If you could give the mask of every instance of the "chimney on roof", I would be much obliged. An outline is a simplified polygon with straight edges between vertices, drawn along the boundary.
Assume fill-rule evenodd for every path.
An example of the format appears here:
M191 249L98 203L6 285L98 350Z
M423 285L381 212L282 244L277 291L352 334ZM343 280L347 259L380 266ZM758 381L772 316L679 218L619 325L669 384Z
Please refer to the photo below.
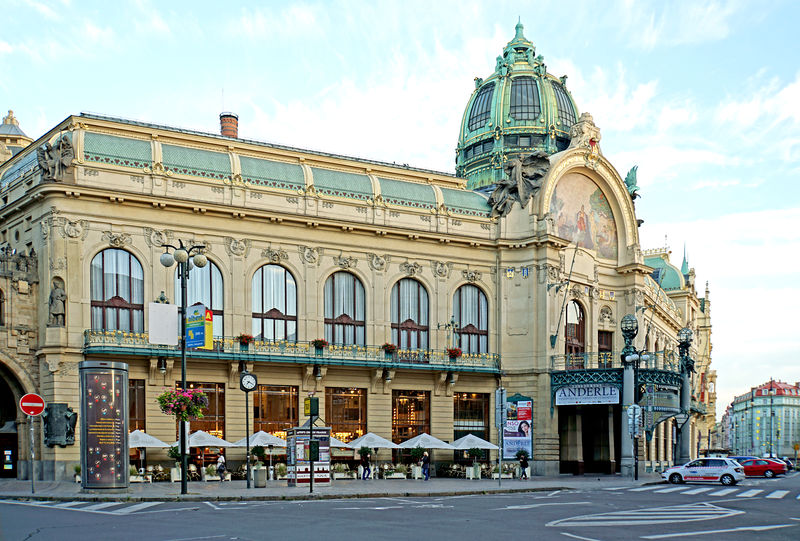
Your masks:
M238 115L231 112L224 112L219 115L220 121L220 133L224 136L234 138L238 138Z

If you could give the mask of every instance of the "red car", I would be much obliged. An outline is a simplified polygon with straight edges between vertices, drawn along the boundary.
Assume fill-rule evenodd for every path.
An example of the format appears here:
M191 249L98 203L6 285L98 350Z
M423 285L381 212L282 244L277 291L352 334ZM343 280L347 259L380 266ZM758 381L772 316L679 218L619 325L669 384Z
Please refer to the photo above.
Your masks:
M767 478L771 478L777 475L785 474L787 470L785 463L765 458L755 459L740 460L739 463L743 467L745 475L749 477L754 476L763 476Z

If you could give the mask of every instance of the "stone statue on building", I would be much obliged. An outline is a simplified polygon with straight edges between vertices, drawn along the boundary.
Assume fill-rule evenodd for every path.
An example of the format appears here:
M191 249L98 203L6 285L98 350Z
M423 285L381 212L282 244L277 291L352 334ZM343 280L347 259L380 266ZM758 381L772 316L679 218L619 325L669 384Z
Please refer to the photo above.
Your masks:
M63 282L59 279L53 279L51 292L49 298L49 315L48 326L53 327L65 327L65 304L67 297L66 293L63 287Z
M75 441L75 430L77 423L77 414L65 403L48 403L42 415L44 428L44 444L48 447L74 445Z
M507 177L498 182L488 201L491 207L493 216L504 216L509 213L514 202L519 202L524 209L530 199L540 189L542 180L547 173L550 165L547 153L543 151L536 151L526 156L515 157L508 160L504 167Z
M73 147L70 138L66 135L61 135L52 146L48 141L44 146L37 148L37 160L42 173L43 180L57 181L61 175L71 164L72 160L75 156Z

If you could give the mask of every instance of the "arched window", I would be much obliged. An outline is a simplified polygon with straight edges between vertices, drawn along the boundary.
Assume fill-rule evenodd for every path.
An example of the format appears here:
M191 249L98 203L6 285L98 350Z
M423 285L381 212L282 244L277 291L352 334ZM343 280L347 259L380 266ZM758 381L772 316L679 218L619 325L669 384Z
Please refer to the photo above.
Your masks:
M224 311L224 299L223 280L219 267L210 260L204 268L193 267L189 272L189 279L187 283L187 306L191 306L197 303L203 304L206 308L211 310L213 315L213 336L221 339L224 335L223 319ZM175 278L175 284L176 298L180 293L180 278L176 269Z
M560 122L563 129L569 129L576 121L576 117L574 109L565 89L560 84L554 83L552 85L556 98L559 123Z
M348 272L336 272L327 279L324 289L324 313L325 339L332 344L365 345L365 295L363 283L354 275Z
M517 77L512 82L511 91L510 114L515 120L536 120L540 116L541 112L538 90L535 80L531 77Z
M491 110L491 100L493 95L494 83L490 83L481 88L473 103L468 123L468 128L470 131L475 130L483 126L488 122Z
M101 251L92 259L90 275L91 303L91 322L93 330L117 330L140 333L144 331L143 318L143 268L137 258L125 250L112 248Z
M282 340L297 341L297 292L295 279L286 269L278 265L269 264L261 267L255 272L252 282L252 333L257 340Z
M5 324L5 320L4 316L5 312L5 300L4 293L1 289L0 292L0 326L4 326Z
M585 321L583 309L578 302L572 300L567 305L565 334L566 346L567 364L573 368L582 368L584 363L585 341Z
M486 353L488 349L488 308L487 297L477 286L467 284L462 286L456 291L453 301L453 311L455 319L460 328L459 333L458 346L464 353Z
M417 281L410 278L404 278L394 284L391 295L391 318L392 342L403 349L428 349L429 317L428 313L429 307L427 290Z

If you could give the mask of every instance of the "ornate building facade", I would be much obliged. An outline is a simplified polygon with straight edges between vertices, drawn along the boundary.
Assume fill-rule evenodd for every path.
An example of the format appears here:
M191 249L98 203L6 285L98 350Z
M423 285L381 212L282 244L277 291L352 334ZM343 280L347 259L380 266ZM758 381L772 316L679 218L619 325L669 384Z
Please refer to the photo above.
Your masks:
M773 456L780 457L796 457L800 448L800 383L789 383L771 380L753 388L747 393L737 396L726 411L726 420L729 447L735 455Z
M490 77L479 81L467 105L459 139L456 175L262 143L237 137L235 115L222 114L223 136L87 114L70 116L0 165L0 228L8 270L0 273L2 317L0 361L1 411L17 458L27 458L23 434L27 421L13 402L24 392L39 392L48 401L76 407L81 400L76 366L83 360L117 360L129 364L130 429L139 428L167 442L177 439L174 419L160 413L154 398L180 378L179 350L149 343L148 302L180 299L176 271L158 264L166 244L201 244L210 264L190 271L188 304L201 302L213 312L213 348L188 353L188 381L212 398L206 417L191 424L232 441L260 429L278 434L304 421L300 403L311 392L323 397L320 414L338 438L348 440L370 431L399 442L424 431L449 442L469 432L495 442L494 391L500 386L533 399L533 468L539 474L623 471L633 463L626 438L620 319L627 313L638 317L640 332L633 345L648 356L638 369L637 401L651 405L649 440L643 437L638 453L653 466L673 461L672 395L680 380L676 334L683 326L694 330L694 405L689 419L694 439L714 425L714 404L709 291L698 297L691 269L672 277L668 250L644 252L639 245L635 176L624 180L600 150L600 131L586 112L580 116L563 80L552 77L519 26ZM78 446L51 446L36 440L42 478L62 478L79 459ZM242 366L259 376L249 428L244 425L244 395L237 386ZM310 343L321 337L331 344L319 355ZM236 337L251 333L255 341L244 347ZM385 341L399 346L391 355L380 347ZM450 357L447 348L460 348L462 355Z

